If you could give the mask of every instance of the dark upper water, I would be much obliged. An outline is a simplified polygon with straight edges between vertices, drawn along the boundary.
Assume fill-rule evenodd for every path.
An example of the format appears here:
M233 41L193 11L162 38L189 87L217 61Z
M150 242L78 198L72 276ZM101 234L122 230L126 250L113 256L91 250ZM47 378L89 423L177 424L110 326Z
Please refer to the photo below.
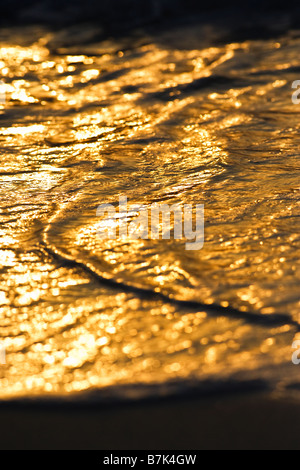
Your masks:
M187 391L191 388L222 390L227 383L242 384L246 381L275 390L284 390L299 383L299 369L291 363L293 341L299 338L299 182L300 106L292 103L292 82L300 78L299 54L300 36L296 31L262 39L215 41L219 31L190 25L154 34L144 33L117 40L80 40L87 35L87 28L79 26L63 33L39 28L9 28L1 31L0 66L5 94L0 115L1 163L0 174L0 337L6 349L7 364L0 369L0 398L43 396L95 390L110 386L112 395L141 397L146 393L152 396L174 390ZM130 204L205 204L205 245L201 251L186 251L184 241L130 240L102 240L98 237L99 223L96 213L97 205L104 203L118 204L119 195L127 195Z

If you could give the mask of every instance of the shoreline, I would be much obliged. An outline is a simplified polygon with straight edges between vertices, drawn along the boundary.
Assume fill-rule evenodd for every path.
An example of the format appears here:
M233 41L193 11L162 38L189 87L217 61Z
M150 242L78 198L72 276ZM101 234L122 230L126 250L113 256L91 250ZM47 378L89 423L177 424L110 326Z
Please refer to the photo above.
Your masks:
M180 399L164 399L157 402L143 402L110 407L64 408L21 407L0 409L1 428L0 433L0 449L5 450L57 450L61 449L70 450L163 450L167 449L180 450L300 450L298 434L300 430L300 411L297 401L292 399L275 397L265 393L257 393L250 395L233 395L225 397Z

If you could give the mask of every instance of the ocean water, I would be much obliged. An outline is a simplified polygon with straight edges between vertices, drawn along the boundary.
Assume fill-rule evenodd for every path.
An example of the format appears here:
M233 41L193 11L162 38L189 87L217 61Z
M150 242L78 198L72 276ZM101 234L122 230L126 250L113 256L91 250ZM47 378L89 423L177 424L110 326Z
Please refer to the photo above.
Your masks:
M199 394L241 389L266 389L282 393L299 388L299 367L292 364L292 343L299 338L299 257L300 253L299 192L300 105L292 104L292 83L300 78L299 52L300 35L295 31L263 39L217 40L216 30L189 25L154 33L137 33L126 38L98 40L93 29L79 26L62 32L44 28L19 27L1 30L0 67L2 79L0 117L1 162L0 173L0 341L6 352L6 365L0 365L0 400L30 398L95 400L134 399L193 391ZM99 222L96 211L99 204L118 204L119 195L127 195L129 204L205 204L205 244L201 251L186 251L184 240L103 240L98 236Z

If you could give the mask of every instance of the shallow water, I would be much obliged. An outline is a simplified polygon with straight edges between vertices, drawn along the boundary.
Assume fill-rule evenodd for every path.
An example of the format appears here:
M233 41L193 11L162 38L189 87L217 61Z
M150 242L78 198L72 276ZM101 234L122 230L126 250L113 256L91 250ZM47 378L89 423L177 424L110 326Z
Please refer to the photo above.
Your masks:
M249 381L280 391L298 385L298 368L291 364L292 342L298 338L300 237L299 232L299 107L292 104L292 81L300 79L299 56L300 37L295 33L275 39L223 43L211 47L208 36L202 43L192 27L168 34L140 35L134 39L97 42L76 46L61 45L59 34L43 30L17 29L1 31L0 64L6 95L0 117L1 160L0 265L0 336L6 349L7 364L0 367L0 398L67 395L73 392L99 390L112 385L112 393L131 394L123 385L134 386L134 398L140 397L151 384L149 395L164 394L178 386L185 393L192 385L222 390L222 384ZM185 241L167 241L119 239L103 241L97 235L99 220L96 215L97 205L105 203L118 204L119 195L126 195L130 204L205 204L205 245L201 251L185 251Z

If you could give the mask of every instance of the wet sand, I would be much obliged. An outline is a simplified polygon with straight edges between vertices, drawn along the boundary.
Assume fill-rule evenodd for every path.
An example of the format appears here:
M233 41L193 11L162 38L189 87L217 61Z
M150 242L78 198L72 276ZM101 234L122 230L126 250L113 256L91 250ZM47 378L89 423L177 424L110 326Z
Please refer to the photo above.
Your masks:
M0 410L0 445L1 449L23 449L112 450L167 450L230 450L299 450L300 410L296 402L270 397L266 395L254 395L250 396L233 396L225 398L204 399L180 399L105 408L70 408L66 409L42 408L8 408Z

